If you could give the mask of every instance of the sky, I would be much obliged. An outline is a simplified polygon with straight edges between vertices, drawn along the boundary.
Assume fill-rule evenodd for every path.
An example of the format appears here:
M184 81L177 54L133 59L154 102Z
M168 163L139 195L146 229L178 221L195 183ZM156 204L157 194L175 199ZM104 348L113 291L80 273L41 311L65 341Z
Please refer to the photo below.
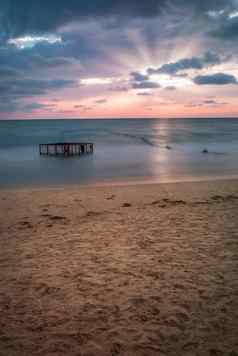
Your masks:
M238 86L238 0L86 0L0 0L0 119L35 118L137 118L156 117L166 118L175 117L238 117L238 104L237 100Z

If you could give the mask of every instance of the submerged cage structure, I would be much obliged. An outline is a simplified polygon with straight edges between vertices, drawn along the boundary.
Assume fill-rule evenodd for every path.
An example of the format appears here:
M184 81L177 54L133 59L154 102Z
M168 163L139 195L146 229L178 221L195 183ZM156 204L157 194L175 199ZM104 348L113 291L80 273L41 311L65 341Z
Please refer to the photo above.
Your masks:
M65 143L60 143L40 144L39 147L39 151L40 155L57 156L66 156L64 157L73 156L78 156L86 154L92 154L94 150L94 146L93 143L77 142L63 142Z

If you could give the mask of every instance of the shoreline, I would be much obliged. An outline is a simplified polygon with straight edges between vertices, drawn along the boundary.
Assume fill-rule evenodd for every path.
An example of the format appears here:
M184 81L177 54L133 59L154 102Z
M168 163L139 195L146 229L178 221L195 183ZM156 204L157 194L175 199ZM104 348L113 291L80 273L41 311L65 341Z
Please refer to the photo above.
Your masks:
M22 185L6 186L0 186L0 192L9 191L21 191L54 190L77 189L100 188L104 188L140 186L152 186L172 184L200 183L207 182L233 182L238 180L238 174L235 174L227 176L216 176L196 177L178 178L161 180L159 181L155 179L148 178L143 178L139 179L127 177L127 179L123 180L111 180L101 181L89 183L70 183L51 185L44 184L40 185L30 185L26 186Z

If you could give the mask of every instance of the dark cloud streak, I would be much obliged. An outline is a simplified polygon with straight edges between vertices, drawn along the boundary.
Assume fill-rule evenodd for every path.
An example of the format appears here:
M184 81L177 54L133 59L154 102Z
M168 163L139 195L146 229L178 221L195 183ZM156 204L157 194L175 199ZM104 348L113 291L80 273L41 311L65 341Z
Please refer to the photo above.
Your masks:
M43 95L50 90L57 90L69 87L75 86L78 84L71 80L58 79L50 80L46 80L24 79L17 80L9 80L2 83L0 81L0 97L8 96L9 97L22 97L39 95Z
M157 74L161 74L176 75L178 72L186 70L195 69L200 70L206 67L216 65L221 63L221 60L217 54L211 52L207 52L203 57L184 58L176 62L174 62L162 65L160 68L156 69L152 68L148 68L147 72L148 72L149 75Z
M223 6L227 6L227 1L223 0L202 0L192 2L188 0L123 0L119 1L109 0L93 0L89 1L81 0L52 0L48 1L44 0L40 1L36 0L1 0L0 10L1 16L1 32L5 38L20 36L24 34L45 33L55 30L64 25L75 20L90 18L121 17L128 18L132 18L140 17L145 18L158 16L164 8L173 5L183 7L191 7L195 8L198 14L213 9L219 9Z
M195 77L194 79L194 83L198 85L221 85L238 84L237 79L233 75L222 73L215 73L217 74L205 75L200 75Z
M149 81L145 81L141 82L136 82L132 84L132 88L135 89L153 89L160 88L160 86L157 82Z

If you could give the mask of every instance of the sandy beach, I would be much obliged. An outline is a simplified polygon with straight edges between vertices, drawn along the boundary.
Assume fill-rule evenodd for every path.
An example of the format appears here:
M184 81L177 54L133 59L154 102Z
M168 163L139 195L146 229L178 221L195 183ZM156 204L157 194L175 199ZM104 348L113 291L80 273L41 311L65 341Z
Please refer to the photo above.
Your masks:
M164 356L238 356L238 180L192 183L162 184L104 187L76 187L6 190L0 192L0 356L143 356L157 355Z

